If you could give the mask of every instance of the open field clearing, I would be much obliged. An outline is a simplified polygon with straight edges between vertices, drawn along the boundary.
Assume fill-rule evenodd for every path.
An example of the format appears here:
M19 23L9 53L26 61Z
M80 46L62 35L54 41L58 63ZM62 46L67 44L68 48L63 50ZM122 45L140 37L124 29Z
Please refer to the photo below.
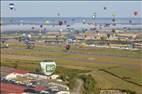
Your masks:
M115 49L97 48L81 48L78 46L71 46L71 50L69 52L65 52L64 45L56 45L52 46L50 45L46 45L42 43L37 43L34 49L26 49L23 43L21 42L22 43L15 41L9 41L9 48L7 49L1 49L1 65L5 66L16 67L20 69L22 68L23 69L31 71L36 71L37 68L39 68L39 62L45 59L49 58L54 60L57 64L57 66L62 67L68 69L77 69L82 70L85 74L85 70L89 71L96 81L97 85L97 88L104 89L111 89L109 88L116 89L128 89L137 92L137 94L141 94L142 92L141 90L142 86L142 59L142 51L138 50L139 51L119 50ZM116 75L120 77L120 78L114 76L106 72L102 71L99 69L103 69ZM139 84L140 86L130 83L124 80L133 81L132 82ZM61 71L61 68L57 69ZM125 80L120 79L121 78L125 79Z

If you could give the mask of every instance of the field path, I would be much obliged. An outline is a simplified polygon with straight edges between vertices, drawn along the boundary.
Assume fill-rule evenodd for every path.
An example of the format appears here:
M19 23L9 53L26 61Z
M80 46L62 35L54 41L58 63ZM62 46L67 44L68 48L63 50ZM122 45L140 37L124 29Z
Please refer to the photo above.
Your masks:
M73 92L70 93L73 94L81 94L82 89L81 91L81 89L83 85L83 81L81 79L77 79L76 82L76 86L73 91Z

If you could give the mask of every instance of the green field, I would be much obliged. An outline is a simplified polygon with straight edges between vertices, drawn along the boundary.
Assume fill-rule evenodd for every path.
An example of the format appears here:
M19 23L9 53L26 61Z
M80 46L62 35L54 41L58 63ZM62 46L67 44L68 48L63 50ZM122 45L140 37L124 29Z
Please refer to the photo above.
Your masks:
M115 49L95 48L81 48L78 46L71 46L71 49L67 54L64 50L64 45L56 45L52 46L50 45L46 45L42 43L37 43L35 48L33 49L27 49L24 47L22 41L21 43L17 41L9 41L9 46L11 46L7 49L1 49L1 65L6 66L8 66L31 71L37 71L38 68L39 70L39 62L45 59L49 58L54 60L57 64L58 72L62 73L63 72L59 72L64 68L68 71L69 71L68 74L72 72L70 70L73 70L80 74L84 74L88 73L92 75L96 82L96 87L100 89L126 89L131 90L137 92L137 94L142 94L141 87L142 89L142 68L141 70L142 63L142 59L141 61L142 55L142 51L119 50ZM118 77L115 76L103 71L100 71L100 69L103 69L118 76ZM133 82L137 84L134 84L127 81L129 81ZM81 72L79 71L77 70L81 70Z

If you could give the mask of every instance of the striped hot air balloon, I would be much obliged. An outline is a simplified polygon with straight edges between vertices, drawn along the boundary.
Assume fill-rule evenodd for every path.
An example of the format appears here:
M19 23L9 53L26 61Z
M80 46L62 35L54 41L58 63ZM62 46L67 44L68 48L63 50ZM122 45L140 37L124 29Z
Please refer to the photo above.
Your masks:
M9 2L9 6L10 10L15 10L15 4L11 2L10 4Z

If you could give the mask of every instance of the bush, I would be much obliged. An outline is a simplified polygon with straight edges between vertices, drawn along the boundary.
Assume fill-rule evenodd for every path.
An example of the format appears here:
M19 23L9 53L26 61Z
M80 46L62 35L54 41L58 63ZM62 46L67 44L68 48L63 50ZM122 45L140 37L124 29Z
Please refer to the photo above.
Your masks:
M90 75L81 75L80 77L84 82L83 89L84 87L83 94L98 94L98 91L96 87L95 88L96 82L93 77L89 74Z

